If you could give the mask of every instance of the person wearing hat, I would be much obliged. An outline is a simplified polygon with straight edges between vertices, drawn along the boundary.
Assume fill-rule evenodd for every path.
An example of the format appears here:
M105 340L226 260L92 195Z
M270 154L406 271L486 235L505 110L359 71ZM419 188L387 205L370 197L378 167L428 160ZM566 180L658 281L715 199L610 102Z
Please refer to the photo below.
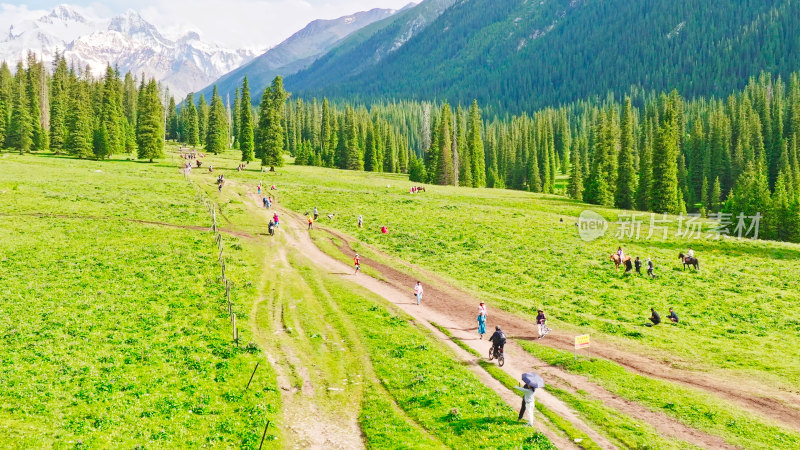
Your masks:
M547 320L545 315L542 309L538 309L538 313L536 319L538 327L538 340L544 337L548 334L550 330L545 324L546 320Z
M481 339L486 332L486 319L487 315L486 312L486 308L484 302L480 302L480 304L477 319L478 323L478 327L479 339Z

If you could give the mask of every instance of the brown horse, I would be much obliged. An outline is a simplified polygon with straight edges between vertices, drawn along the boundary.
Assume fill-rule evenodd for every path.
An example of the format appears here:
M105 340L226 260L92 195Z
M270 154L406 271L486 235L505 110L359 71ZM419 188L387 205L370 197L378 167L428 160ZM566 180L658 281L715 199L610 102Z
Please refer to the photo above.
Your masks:
M695 270L699 270L699 261L697 258L693 257L685 256L682 252L679 254L679 258L682 262L684 266L684 270L686 270L687 266L694 267Z
M615 254L611 254L610 256L610 260L614 262L615 266L615 268L619 269L620 265L625 263L626 261L630 261L632 257L628 256L624 256L624 260L620 261L619 255Z

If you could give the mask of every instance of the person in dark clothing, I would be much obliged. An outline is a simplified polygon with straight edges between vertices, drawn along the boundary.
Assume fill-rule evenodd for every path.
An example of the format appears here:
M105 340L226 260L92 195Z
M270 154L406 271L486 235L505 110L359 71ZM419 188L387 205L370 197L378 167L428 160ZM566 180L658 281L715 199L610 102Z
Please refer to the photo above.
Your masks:
M270 236L274 236L275 222L271 220L270 221L268 225L268 228Z
M654 309L655 308L651 308L651 312L652 314L650 318L649 319L652 323L652 325L656 325L660 324L661 320L660 316L659 315Z
M654 263L648 256L647 263L648 268L647 273L651 278L655 278L654 271L653 273L654 267Z
M626 274L631 272L633 269L633 265L630 259L628 259L624 262L625 266L625 272Z
M642 263L639 257L637 256L634 263L636 272L637 274L641 275L641 271Z
M669 308L669 313L668 317L672 323L678 323L679 321L679 319L677 315L674 311L673 308Z
M500 327L501 326L496 326L496 330L490 338L489 341L492 342L492 349L497 348L502 351L506 342L506 338Z

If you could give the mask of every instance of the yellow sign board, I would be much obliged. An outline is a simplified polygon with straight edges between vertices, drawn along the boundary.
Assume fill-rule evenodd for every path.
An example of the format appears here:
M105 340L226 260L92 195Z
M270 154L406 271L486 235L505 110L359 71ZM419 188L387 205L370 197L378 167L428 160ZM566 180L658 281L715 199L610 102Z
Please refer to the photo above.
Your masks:
M590 335L581 335L575 337L575 349L577 349L589 347L590 343Z

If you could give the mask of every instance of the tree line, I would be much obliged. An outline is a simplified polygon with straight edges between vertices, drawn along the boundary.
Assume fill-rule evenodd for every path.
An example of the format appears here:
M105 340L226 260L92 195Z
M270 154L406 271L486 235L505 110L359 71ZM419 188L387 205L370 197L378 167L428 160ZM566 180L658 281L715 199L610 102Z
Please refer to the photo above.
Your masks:
M163 156L164 134L164 116L161 91L154 79L147 81L143 75L139 81L128 72L122 79L118 71L108 66L104 78L93 77L89 68L78 70L68 66L64 57L57 54L50 70L31 53L25 61L18 61L13 74L5 61L0 66L0 144L21 153L32 151L51 151L81 158L105 159L115 154L137 154L138 158L152 160Z

